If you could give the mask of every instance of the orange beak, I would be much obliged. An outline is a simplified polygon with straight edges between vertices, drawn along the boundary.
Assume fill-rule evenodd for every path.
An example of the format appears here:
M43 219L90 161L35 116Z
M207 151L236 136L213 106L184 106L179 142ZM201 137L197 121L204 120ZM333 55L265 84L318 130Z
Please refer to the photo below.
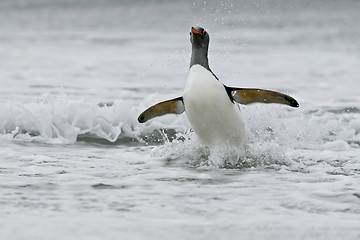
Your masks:
M192 26L191 32L195 34L200 34L198 35L203 36L203 34L199 31L193 27Z

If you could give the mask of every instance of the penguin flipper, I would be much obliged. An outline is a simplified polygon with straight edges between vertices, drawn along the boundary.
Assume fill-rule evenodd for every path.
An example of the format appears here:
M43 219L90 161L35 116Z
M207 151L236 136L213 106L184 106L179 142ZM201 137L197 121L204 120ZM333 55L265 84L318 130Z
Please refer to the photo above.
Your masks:
M237 88L229 87L225 86L226 90L227 90L228 94L234 101L244 105L258 102L259 103L275 103L288 105L292 107L299 107L298 103L295 99L288 95L281 93L269 90L258 89L246 88Z
M179 97L174 99L173 99L162 102L159 103L154 105L147 109L139 115L138 119L139 123L143 123L153 118L161 116L167 114L180 114L184 112L185 111L185 107L183 101L183 97Z

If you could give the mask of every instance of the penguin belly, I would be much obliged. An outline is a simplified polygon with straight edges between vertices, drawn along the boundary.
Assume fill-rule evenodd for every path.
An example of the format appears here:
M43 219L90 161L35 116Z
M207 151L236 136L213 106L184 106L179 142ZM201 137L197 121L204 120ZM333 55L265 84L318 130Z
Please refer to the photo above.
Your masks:
M202 143L208 146L221 145L230 145L238 147L245 147L247 140L243 119L239 107L231 101L224 87L215 77L210 71L199 65L193 65L190 69L183 96L186 114L193 129Z

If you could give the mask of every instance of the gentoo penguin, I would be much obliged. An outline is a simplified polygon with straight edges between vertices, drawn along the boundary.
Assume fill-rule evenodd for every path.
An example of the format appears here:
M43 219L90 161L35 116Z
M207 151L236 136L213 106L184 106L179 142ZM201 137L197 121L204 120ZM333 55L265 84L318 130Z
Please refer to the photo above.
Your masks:
M295 99L287 95L278 92L266 90L245 88L229 87L222 84L210 68L208 61L209 35L202 27L192 27L190 33L190 39L192 46L192 52L188 77L183 96L156 104L149 108L139 115L138 120L142 124L150 119L170 113L175 114L180 114L185 111L189 121L194 131L202 143L207 146L222 145L232 145L240 148L246 146L247 140L244 123L239 106L235 103L245 104L249 104L257 102L264 103L272 103L285 104L294 107L300 106Z

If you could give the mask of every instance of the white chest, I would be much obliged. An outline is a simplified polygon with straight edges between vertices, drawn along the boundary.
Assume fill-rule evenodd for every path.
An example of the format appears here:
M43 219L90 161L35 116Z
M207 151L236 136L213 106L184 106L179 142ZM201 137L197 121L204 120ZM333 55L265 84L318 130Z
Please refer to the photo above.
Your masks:
M224 87L213 75L210 71L199 65L195 65L190 68L187 84L186 84L183 96L186 114L193 129L203 143L207 145L224 144L229 144L239 146L243 146L246 142L246 137L243 120L238 106L232 103Z

